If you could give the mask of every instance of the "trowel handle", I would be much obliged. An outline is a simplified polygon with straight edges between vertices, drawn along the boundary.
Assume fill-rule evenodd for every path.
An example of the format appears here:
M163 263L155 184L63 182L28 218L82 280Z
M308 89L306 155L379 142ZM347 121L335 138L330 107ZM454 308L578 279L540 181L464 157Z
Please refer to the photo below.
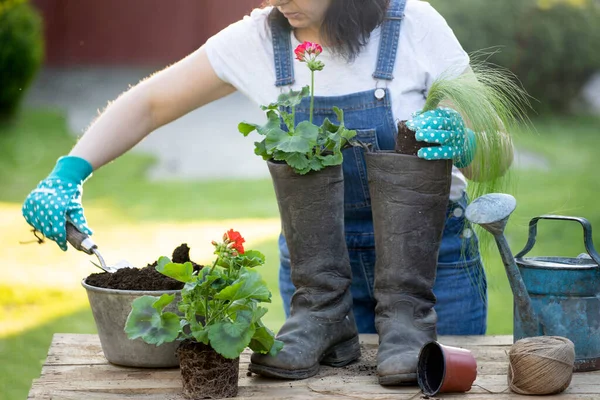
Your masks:
M532 219L529 224L529 236L528 241L524 249L515 256L515 258L520 258L526 255L534 246L536 242L537 228L537 224L540 219L552 220L573 221L580 223L582 225L584 233L584 244L587 252L596 264L600 265L600 256L595 249L592 238L592 228L590 222L586 219L581 217L577 217L554 215L544 215Z
M96 245L88 235L78 230L71 222L67 221L66 224L66 230L67 240L75 249L83 252L89 255L93 255L93 250L98 247Z

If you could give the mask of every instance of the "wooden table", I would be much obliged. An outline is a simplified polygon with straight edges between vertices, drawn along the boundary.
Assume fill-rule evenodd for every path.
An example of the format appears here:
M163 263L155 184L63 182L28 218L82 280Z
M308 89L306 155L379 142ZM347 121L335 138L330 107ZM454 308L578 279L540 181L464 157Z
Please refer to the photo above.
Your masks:
M141 369L120 367L109 364L104 358L97 335L65 334L55 334L39 380L34 380L28 399L61 399L106 400L119 399L182 400L179 369ZM270 399L418 399L423 397L418 387L382 387L377 382L374 363L362 362L351 368L338 369L323 367L318 375L312 378L300 381L269 380L255 375L247 376L247 366L250 354L248 350L241 358L239 398ZM494 400L532 397L515 395L507 389L506 376L508 361L507 354L512 343L512 336L455 336L439 338L440 343L471 349L478 361L478 378L470 392L461 394L438 395L439 398L489 399ZM559 395L546 396L542 399L600 399L600 371L574 374L569 390ZM377 350L377 335L361 335L364 359L372 359Z

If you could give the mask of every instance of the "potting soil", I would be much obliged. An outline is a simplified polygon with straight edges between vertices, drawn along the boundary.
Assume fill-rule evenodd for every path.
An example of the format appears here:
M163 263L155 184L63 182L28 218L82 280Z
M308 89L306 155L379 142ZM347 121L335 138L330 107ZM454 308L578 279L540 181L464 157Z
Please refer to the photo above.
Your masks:
M157 263L156 261L141 269L133 268L123 268L114 273L107 273L107 272L92 274L86 278L86 284L93 286L103 288L123 290L151 291L164 290L181 290L185 284L165 276L155 270ZM172 261L178 263L192 262L195 271L199 270L203 267L190 260L189 253L190 250L187 244L182 244L174 250L172 257Z
M177 354L180 361L180 367L183 384L184 397L192 399L211 398L228 398L237 396L238 392L239 366L239 358L233 360L224 358L209 346L201 343L186 340L181 343L177 351Z
M437 145L434 143L428 143L416 140L415 132L409 129L408 128L405 123L407 121L402 121L398 123L398 135L396 141L396 145L395 149L398 153L407 155L411 155L416 156L419 149L427 147L432 147Z

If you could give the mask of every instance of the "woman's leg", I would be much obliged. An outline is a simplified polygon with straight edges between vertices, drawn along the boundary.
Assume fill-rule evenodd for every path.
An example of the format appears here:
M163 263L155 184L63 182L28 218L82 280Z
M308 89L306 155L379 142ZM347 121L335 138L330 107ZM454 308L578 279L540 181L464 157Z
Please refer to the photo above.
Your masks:
M487 286L484 268L479 260L469 263L458 263L454 265L438 265L437 275L434 290L437 300L435 308L438 317L437 328L439 335L482 335L486 333L487 307Z
M470 224L464 216L467 203L466 195L458 201L450 203L447 212L447 217L438 259L438 267L434 290L437 299L435 309L438 316L437 330L439 335L482 335L486 333L487 319L487 283L484 269L480 257L478 240Z

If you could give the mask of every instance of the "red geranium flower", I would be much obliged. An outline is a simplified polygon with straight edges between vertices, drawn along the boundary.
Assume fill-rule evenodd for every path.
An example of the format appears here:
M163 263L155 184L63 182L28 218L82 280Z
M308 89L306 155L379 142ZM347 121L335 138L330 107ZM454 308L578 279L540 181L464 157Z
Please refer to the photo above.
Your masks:
M239 254L243 254L244 253L244 249L243 244L245 240L241 235L239 232L235 231L231 228L226 234L228 239L230 243L233 243L232 248L236 250Z
M304 62L306 61L306 55L314 55L313 58L321 54L323 50L320 44L306 41L296 47L295 51L296 57L299 61Z

